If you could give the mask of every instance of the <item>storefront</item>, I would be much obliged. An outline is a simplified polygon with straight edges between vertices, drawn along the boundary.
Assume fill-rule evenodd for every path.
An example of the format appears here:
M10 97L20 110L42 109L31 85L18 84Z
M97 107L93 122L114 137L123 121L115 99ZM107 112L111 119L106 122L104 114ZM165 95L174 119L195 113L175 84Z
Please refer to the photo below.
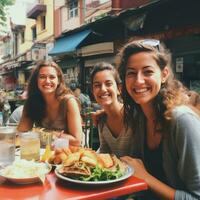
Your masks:
M79 68L83 67L82 65L82 61L83 61L81 57L77 55L77 50L81 44L91 34L92 34L92 31L88 29L89 30L85 30L67 35L61 37L56 40L54 46L48 54L53 57L53 61L54 59L59 65L62 69L65 77L65 81L68 86L72 81L82 83L82 70Z
M78 59L74 57L65 56L63 57L56 61L56 62L61 68L64 74L65 81L66 85L69 85L71 81L72 82L80 82L80 67L78 61Z
M1 77L2 75L1 80L1 84L2 84L4 89L7 91L9 91L14 90L17 82L16 74L12 71L12 73L10 70L10 72L2 74Z
M96 64L100 62L107 62L113 64L114 60L114 55L113 57L114 49L114 43L112 42L104 42L102 43L94 44L82 47L83 48L78 49L78 55L82 57L83 65L83 69L81 74L82 78L82 82L84 83L84 87L83 88L85 93L86 93L91 97L92 97L91 90L91 72Z
M92 96L91 93L91 73L95 65L100 62L106 62L112 64L113 64L114 60L114 56L112 56L106 55L108 56L103 55L105 56L100 56L97 58L86 58L85 61L85 92L91 96Z
M173 57L174 71L177 78L181 80L185 85L191 89L198 91L200 94L200 34L196 34L198 35L194 35L182 37L174 39L172 39L169 41L167 41L168 48L170 48Z

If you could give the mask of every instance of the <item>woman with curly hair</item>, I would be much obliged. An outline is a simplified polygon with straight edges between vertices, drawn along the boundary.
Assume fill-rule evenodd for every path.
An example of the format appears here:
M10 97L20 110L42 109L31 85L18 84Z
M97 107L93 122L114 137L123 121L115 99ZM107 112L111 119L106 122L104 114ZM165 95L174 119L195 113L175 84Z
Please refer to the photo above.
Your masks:
M57 131L56 134L57 137L64 137L68 138L71 145L80 145L82 138L82 131L80 111L77 102L70 89L66 88L64 80L62 71L56 63L49 61L40 61L32 73L29 80L28 89L28 95L23 111L22 117L18 126L18 131L22 132L31 130L34 125L48 129Z
M119 69L122 81L122 96L124 103L124 117L126 125L132 126L136 135L133 145L133 158L126 156L121 158L135 168L135 176L143 179L147 182L149 189L149 193L147 199L175 199L177 200L200 199L200 158L199 154L200 150L200 122L199 111L190 102L189 91L179 81L174 78L170 67L171 57L169 51L159 41L151 39L147 39L130 42L123 48L120 55L121 59Z

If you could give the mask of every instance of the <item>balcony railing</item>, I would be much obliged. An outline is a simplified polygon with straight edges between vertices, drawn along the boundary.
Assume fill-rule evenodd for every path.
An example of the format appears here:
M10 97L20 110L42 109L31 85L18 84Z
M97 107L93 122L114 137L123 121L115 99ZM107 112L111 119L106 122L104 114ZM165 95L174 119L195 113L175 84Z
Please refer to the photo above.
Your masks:
M27 17L33 19L37 19L37 15L38 17L41 13L46 12L46 5L44 4L44 0L38 0L29 10L27 13Z

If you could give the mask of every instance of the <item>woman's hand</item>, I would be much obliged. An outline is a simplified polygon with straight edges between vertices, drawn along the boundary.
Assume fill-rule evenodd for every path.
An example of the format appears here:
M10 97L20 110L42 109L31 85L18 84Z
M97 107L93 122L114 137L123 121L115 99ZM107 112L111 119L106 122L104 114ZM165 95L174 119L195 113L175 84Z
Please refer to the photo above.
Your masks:
M160 199L172 200L175 196L175 189L174 189L162 182L157 179L147 172L143 163L142 160L138 159L135 159L128 156L123 156L125 157L121 157L121 160L127 163L134 168L134 176L144 180L147 184L150 190L151 190L157 194Z
M102 110L98 110L95 112L91 112L91 116L93 121L94 126L97 126L98 124L98 123L100 116L102 116L105 112L103 109Z
M78 140L73 136L69 134L64 132L64 130L62 131L55 131L53 132L54 138L55 141L57 138L67 138L69 141L69 145L78 146L80 146L80 144Z
M60 131L53 131L53 133L54 137L59 138L65 137L64 136L64 130Z
M121 160L127 163L132 167L133 167L134 171L134 176L135 176L144 180L146 180L149 175L149 174L146 169L142 161L143 160L138 159L134 159L134 158L127 156L123 156L125 157L121 157Z

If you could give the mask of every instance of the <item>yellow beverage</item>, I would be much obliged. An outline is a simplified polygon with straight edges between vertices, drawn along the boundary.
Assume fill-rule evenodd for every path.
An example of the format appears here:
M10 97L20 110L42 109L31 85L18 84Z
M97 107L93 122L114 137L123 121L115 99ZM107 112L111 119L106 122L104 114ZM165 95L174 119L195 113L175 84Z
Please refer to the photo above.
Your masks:
M41 161L46 161L52 156L52 152L49 144L47 144L45 150L44 154L41 156Z
M36 161L40 159L40 142L39 135L37 133L31 132L26 132L21 135L20 142L20 153L21 159L32 160L34 159Z

